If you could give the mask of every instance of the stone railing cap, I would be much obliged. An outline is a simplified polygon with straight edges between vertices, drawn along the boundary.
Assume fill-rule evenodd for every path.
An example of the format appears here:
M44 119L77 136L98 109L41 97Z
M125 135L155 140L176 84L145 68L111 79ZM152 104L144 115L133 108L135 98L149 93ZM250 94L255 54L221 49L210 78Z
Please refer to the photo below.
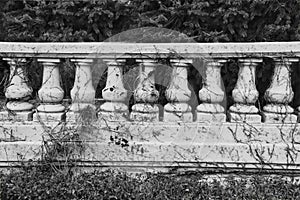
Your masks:
M41 57L70 58L129 58L133 57L140 58L143 54L149 56L149 58L166 57L174 56L175 57L193 58L210 57L226 58L229 57L279 57L295 57L300 56L300 42L269 42L247 43L112 43L108 42L96 43L91 42L75 43L34 43L0 42L0 57Z

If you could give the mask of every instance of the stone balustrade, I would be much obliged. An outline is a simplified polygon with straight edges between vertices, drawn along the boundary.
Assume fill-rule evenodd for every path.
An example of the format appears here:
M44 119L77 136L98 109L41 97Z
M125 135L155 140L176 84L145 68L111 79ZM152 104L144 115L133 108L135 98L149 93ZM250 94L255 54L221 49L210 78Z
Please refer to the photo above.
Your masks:
M39 141L46 140L54 130L63 133L66 129L78 131L76 128L85 117L81 112L86 110L94 116L90 126L94 127L87 132L90 151L84 153L84 160L91 161L107 162L110 167L121 161L121 166L126 166L126 162L145 167L151 166L142 162L154 162L153 168L167 167L172 168L177 161L183 167L192 166L197 168L196 163L226 163L229 168L233 164L274 164L289 165L296 169L300 161L298 157L298 144L300 121L299 109L291 106L295 93L300 93L291 86L291 65L299 63L300 49L300 42L238 43L160 43L154 44L144 43L10 43L0 42L0 56L10 67L10 75L5 90L6 103L1 112L0 139L0 148L9 154L0 153L0 157L3 163L18 160L14 154L19 152L30 151L26 158L34 157L32 148ZM229 106L220 70L233 59L237 61L239 68L236 84L232 91L233 104ZM37 95L33 95L33 90L28 80L25 64L29 58L34 59L43 67L42 85ZM256 72L264 63L265 57L272 61L274 70L270 84L264 94L258 94ZM76 67L74 84L71 91L63 91L59 67L63 59L69 59ZM102 103L96 106L93 70L97 67L107 67L106 85L102 90ZM200 58L204 62L200 69L196 67L202 77L203 86L196 92L189 80L189 69L195 67L195 60ZM135 65L138 73L132 78L135 84L132 90L125 87L124 78L129 72L123 70L130 67L128 63L129 58ZM165 78L170 77L163 93L159 89L157 80ZM62 103L66 92L71 92L71 104L67 106ZM163 67L170 69L168 74L156 73ZM262 108L258 101L261 97L267 102ZM163 95L168 103L161 105L159 100ZM197 99L197 105L191 105L192 96ZM44 126L48 126L50 133L44 130ZM17 143L13 148L11 142ZM99 60L105 65L99 65Z

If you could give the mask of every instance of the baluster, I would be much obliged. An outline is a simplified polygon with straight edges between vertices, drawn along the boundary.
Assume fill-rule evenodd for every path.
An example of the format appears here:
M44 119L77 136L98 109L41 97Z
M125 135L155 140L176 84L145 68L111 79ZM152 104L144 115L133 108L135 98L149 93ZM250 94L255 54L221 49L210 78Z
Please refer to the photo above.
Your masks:
M36 121L42 120L43 121L59 121L63 120L65 107L61 103L64 96L64 92L60 85L60 78L59 67L56 65L61 61L58 59L38 59L38 62L41 62L43 65L43 82L42 86L38 92L39 100L40 98L41 104L37 108L37 112L33 116L33 120Z
M69 111L66 116L66 120L77 121L78 119L85 120L95 119L96 118L95 111L95 90L93 86L92 81L91 64L93 63L93 59L72 59L70 60L76 64L76 72L75 76L74 85L71 91L71 94L72 104ZM88 112L84 112L87 111L88 109Z
M33 104L29 103L28 101L31 97L32 92L32 88L28 84L28 79L25 74L23 68L26 61L25 59L17 59L5 58L2 60L6 60L10 66L10 77L9 82L10 82L5 91L5 95L8 100L6 107L9 112L5 111L1 113L3 119L7 119L7 118L18 121L31 121L33 112Z
M206 63L206 77L204 85L199 92L199 98L203 103L197 106L197 121L206 121L213 122L211 121L226 122L226 116L224 107L220 104L223 102L225 94L222 88L221 67L228 61L221 59L209 59Z
M145 60L137 60L137 62L141 62L139 68L139 81L137 87L134 92L134 96L135 100L137 103L132 107L132 111L130 117L132 120L139 121L159 121L159 109L155 102L157 102L159 96L159 92L155 89L155 79L154 75L155 65L155 61L151 60L143 59Z
M187 72L188 63L185 61L181 60L177 60L173 59L175 60L171 60L173 68L172 74L171 81L166 92L166 97L169 102L169 103L164 106L164 121L180 121L189 122L193 121L193 116L192 112L191 107L187 102L190 100L191 96L191 92L188 87Z
M233 98L236 103L230 107L230 111L229 113L231 121L236 121L257 122L261 122L261 116L257 113L260 111L256 108L254 104L258 100L259 94L256 88L255 81L255 71L258 64L262 62L262 59L249 58L247 59L239 59L240 66L237 83L232 93Z
M99 119L103 118L104 120L113 121L126 121L128 118L129 110L128 112L128 107L124 102L126 101L127 97L127 91L124 87L123 80L123 68L122 64L125 60L104 60L107 61L108 66L107 75L106 87L102 90L102 95L106 102L100 106L100 112L98 113L98 117Z
M282 59L274 59L275 68L270 87L266 91L264 96L268 104L263 107L263 113L264 121L268 123L295 123L297 120L297 116L293 114L294 110L291 106L287 105L292 101L294 95L291 84L290 71L290 67L293 62L297 62L299 59L291 58L284 58Z

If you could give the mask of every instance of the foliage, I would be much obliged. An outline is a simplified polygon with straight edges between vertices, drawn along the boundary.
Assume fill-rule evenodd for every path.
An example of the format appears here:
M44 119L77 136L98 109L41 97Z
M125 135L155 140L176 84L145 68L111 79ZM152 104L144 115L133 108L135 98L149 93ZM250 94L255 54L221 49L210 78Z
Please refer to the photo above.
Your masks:
M147 174L145 175L139 174L135 176L119 172L109 171L101 172L95 171L74 176L56 173L55 174L47 173L36 168L29 168L29 169L13 172L9 174L1 174L0 183L0 195L1 199L89 199L297 199L300 195L300 190L299 183L284 178L280 176L245 175L241 176L228 176L222 179L218 178L213 178L209 181L201 173L167 174Z
M3 30L0 40L11 41L103 41L118 33L135 28L149 26L160 27L178 31L185 34L198 42L246 41L284 41L299 40L299 24L300 18L298 14L300 6L300 2L296 0L292 0L288 1L282 0L275 1L271 0L197 0L149 0L145 1L135 0L116 1L110 0L100 1L96 0L86 1L73 0L69 1L58 0L54 1L28 0L21 1L9 0L1 1L1 10ZM156 38L155 34L151 37Z

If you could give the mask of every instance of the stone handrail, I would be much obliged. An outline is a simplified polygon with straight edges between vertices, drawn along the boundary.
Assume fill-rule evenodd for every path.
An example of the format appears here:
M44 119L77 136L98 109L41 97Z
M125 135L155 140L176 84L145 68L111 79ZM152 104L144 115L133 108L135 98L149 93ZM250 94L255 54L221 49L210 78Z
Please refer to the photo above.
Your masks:
M44 43L0 42L0 57L28 57L45 58L110 58L131 57L135 55L139 56L140 54L155 55L159 54L164 55L169 55L172 51L186 58L204 57L208 56L217 57L266 57L299 56L300 52L300 42L271 42L249 43L119 43L117 42L113 43L109 42L99 43L94 42L90 43ZM125 55L129 53L133 55Z
M94 146L97 150L96 160L101 162L107 158L112 166L115 161L133 162L137 164L141 161L158 161L156 167L163 162L183 162L182 167L198 161L204 162L239 163L265 163L264 156L271 163L286 163L286 145L294 148L292 161L287 164L297 166L297 148L298 143L294 136L298 134L299 108L294 109L289 105L295 96L291 84L291 64L299 62L300 50L300 42L231 43L44 43L20 43L0 42L0 57L10 65L10 74L9 83L6 87L5 94L7 101L5 109L0 112L3 126L0 145L7 147L7 143L1 143L7 137L6 130L15 131L14 138L24 138L26 142L29 136L13 126L23 126L35 133L33 138L37 137L37 132L46 132L41 130L44 125L59 122L63 122L72 128L82 119L82 111L93 112L92 119L97 121L92 124L99 127L91 131L105 136L101 138L95 136L91 141L100 143ZM205 77L203 87L196 91L201 103L194 108L189 105L191 98L192 92L188 86L188 69L196 58L204 58L205 66ZM256 67L260 65L266 57L273 60L274 70L271 83L263 96L267 103L263 108L258 108L256 103L260 95L256 88L255 75ZM28 82L23 66L27 58L34 58L43 65L43 83L38 92L39 105L35 107L30 100L32 89ZM232 92L234 103L227 111L226 104L226 97L222 83L221 74L221 68L232 58L237 59L239 64L238 80ZM62 103L65 94L60 83L59 64L65 57L76 65L74 85L71 91L72 104L67 109ZM162 108L158 103L160 93L155 87L155 72L158 58L167 58L171 67L171 77L164 95L168 101ZM97 58L105 62L107 66L107 75L106 86L102 91L102 95L105 102L98 107L95 106L95 91L92 80L92 64ZM127 58L135 59L139 73L133 93L134 105L129 107L128 100L130 96L123 83L123 69ZM260 148L261 158L253 153L253 141ZM123 140L127 142L119 147L106 146L109 141L118 145ZM127 153L129 148L139 156L133 157L122 151L125 147ZM201 156L199 147L210 157ZM122 128L128 133L124 140ZM143 134L141 134L141 127L145 128ZM110 148L110 154L104 152ZM290 130L296 131L291 136ZM41 121L40 129L36 128ZM186 144L192 140L192 145ZM116 137L121 140L116 142ZM90 156L87 160L92 161ZM135 124L141 122L146 124ZM157 152L152 154L152 150Z

